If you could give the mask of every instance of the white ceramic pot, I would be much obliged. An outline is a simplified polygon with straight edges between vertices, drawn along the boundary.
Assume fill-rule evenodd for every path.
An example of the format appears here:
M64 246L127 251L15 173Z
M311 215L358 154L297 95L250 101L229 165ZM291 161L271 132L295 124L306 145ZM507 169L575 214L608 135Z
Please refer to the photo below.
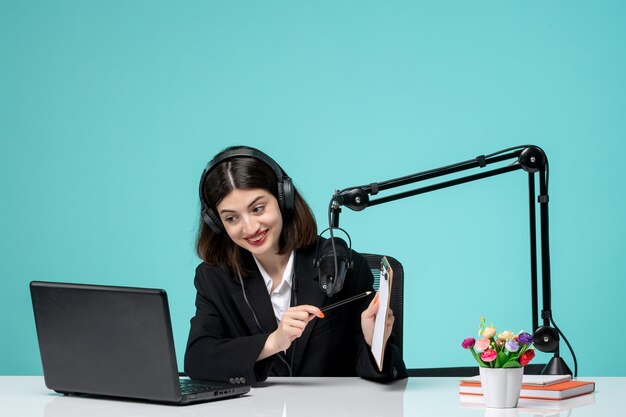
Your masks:
M523 374L523 367L517 368L489 368L479 367L481 383L485 404L487 407L498 408L512 408L517 406L521 389Z
M484 408L484 417L519 417L518 408ZM539 414L535 414L535 416L542 416Z

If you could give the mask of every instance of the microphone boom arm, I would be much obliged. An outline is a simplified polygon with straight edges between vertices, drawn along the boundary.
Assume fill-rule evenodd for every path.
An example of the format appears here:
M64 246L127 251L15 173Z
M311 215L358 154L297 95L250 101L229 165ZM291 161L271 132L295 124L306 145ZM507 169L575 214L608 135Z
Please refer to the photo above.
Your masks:
M346 188L334 194L329 214L331 227L339 227L339 215L342 205L354 211L361 211L368 207L374 206L409 197L522 169L528 173L529 183L529 203L530 227L532 320L533 332L539 327L538 321L537 250L535 197L540 205L541 260L542 266L542 297L543 305L541 316L544 326L549 326L552 317L551 306L551 286L548 217L548 160L543 150L533 144L506 149L486 156L482 155L470 160L397 178L371 184ZM515 158L517 160L506 166L414 189L375 199L369 198L383 191L476 168L484 168L491 164L504 161ZM535 196L535 173L539 173L539 195Z
M360 211L368 207L456 185L484 178L519 169L535 172L538 170L537 158L542 156L542 160L546 161L544 152L539 147L529 146L524 149L501 155L487 156L482 155L470 160L447 166L367 185L350 187L336 193L335 200L339 205L345 206L355 211ZM474 168L483 168L490 164L506 160L518 157L517 163L503 168L496 169L480 174L473 175L414 190L401 193L373 200L368 199L370 195L376 195L380 191L394 188L455 173ZM525 152L538 153L521 161L519 156Z

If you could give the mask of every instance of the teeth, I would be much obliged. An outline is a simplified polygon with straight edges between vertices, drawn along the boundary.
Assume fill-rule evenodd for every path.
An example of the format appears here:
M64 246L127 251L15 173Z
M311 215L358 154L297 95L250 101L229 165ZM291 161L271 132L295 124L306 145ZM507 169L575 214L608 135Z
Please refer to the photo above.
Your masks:
M255 243L259 241L265 236L265 232L264 232L260 234L253 239L249 239L250 241Z

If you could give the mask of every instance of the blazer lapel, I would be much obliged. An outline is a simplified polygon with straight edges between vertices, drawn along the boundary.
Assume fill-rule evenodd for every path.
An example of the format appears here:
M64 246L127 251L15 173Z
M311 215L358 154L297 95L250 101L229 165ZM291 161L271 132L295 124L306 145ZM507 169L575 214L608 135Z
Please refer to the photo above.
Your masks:
M277 329L277 324L270 298L263 279L258 271L244 279L245 295L249 303L247 303L241 290L230 294L245 321L249 329L253 334L264 333L270 333ZM261 327L260 330L255 319L255 315Z
M297 281L297 299L298 305L304 305L306 304L321 307L325 304L327 299L326 295L320 288L317 268L314 265L315 251L306 251L304 252L298 252L296 257L295 278ZM294 373L299 367L307 344L313 330L319 319L314 318L306 327L301 337L297 339L294 353Z

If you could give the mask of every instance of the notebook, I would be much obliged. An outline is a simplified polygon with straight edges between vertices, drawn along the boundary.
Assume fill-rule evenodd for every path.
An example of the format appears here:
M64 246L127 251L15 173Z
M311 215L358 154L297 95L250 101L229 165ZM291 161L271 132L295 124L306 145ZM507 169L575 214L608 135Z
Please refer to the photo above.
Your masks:
M83 394L112 397L119 397L180 405L239 396L250 391L250 385L190 380L186 378L179 378L166 291L159 289L137 288L34 281L30 284L32 302L45 382L48 388L63 394Z
M547 386L559 383L570 381L573 377L570 375L536 375L524 374L522 384L532 386ZM474 384L480 384L480 374L475 376L461 379L459 383Z

